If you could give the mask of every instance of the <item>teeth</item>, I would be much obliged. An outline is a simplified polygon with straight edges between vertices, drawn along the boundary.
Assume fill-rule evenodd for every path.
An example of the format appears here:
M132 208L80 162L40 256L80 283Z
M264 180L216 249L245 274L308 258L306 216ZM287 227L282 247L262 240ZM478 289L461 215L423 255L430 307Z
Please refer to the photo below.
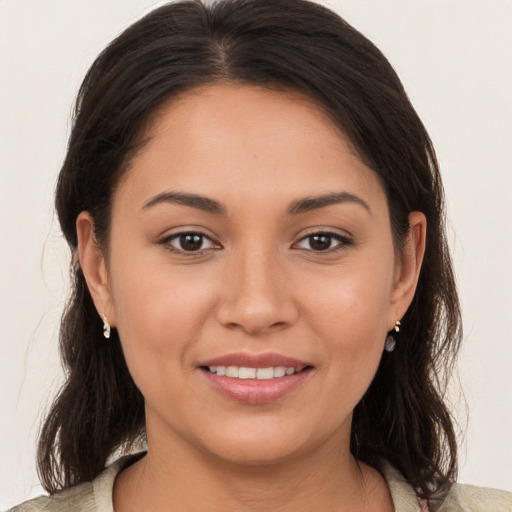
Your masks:
M257 368L230 366L209 366L208 368L210 372L220 376L226 376L232 378L247 379L268 380L292 375L298 372L292 367L279 367Z
M255 368L240 367L239 370L238 374L238 378L243 379L255 379L256 377L256 373L257 373Z
M227 377L238 378L239 376L239 368L235 366L228 366L226 369L226 375Z
M258 368L256 372L256 378L259 380L269 380L273 378L274 378L274 370L271 366L270 368Z
M286 368L284 367L277 367L275 368L274 369L273 376L277 378L280 377L284 377L286 374Z

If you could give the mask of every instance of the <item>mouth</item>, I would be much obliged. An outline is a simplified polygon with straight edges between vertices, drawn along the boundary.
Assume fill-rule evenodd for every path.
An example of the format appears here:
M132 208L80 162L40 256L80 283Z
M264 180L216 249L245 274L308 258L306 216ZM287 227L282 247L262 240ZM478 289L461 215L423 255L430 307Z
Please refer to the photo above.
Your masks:
M310 367L309 365L302 368L280 366L260 368L255 367L211 365L211 366L201 367L213 374L220 376L224 376L228 378L247 380L251 379L256 380L270 380L294 375Z
M246 354L231 354L206 362L198 367L214 390L229 399L248 405L258 405L267 404L286 397L301 385L313 371L314 366L305 362L273 354L252 355Z

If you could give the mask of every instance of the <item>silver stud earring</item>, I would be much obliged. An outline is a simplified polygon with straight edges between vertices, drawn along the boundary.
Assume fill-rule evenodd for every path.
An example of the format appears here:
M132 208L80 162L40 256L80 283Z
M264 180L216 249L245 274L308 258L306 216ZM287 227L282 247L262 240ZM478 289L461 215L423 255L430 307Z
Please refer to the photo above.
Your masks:
M103 316L103 336L108 339L109 337L110 339L111 327L105 315L103 315Z

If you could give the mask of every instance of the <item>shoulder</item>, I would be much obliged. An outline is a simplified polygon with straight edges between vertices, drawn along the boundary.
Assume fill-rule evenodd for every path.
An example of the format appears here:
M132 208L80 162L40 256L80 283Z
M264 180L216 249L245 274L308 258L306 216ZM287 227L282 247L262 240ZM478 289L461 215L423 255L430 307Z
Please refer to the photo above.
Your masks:
M139 458L144 454L138 454L123 457L119 459L107 468L95 479L91 482L85 482L59 492L50 496L42 496L25 502L10 509L6 512L113 512L112 493L114 481L119 472Z
M6 512L79 512L77 511L91 512L96 511L94 494L92 482L86 482L57 493L51 496L42 496L28 501L14 507Z
M456 483L451 487L449 492L442 499L432 501L429 510L440 512L512 512L512 493L501 490ZM427 505L417 497L416 492L399 471L388 463L384 462L381 469L390 489L396 512L419 512L427 510Z
M439 512L512 512L512 493L506 491L463 484L454 484L439 509Z

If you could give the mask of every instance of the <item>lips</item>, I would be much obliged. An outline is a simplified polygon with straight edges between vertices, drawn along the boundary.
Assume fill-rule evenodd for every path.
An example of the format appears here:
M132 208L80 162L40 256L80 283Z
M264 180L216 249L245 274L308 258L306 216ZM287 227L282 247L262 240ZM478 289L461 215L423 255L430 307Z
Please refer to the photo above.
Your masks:
M309 363L277 354L270 353L255 355L243 353L226 355L203 362L199 367L215 391L228 398L249 405L259 405L269 403L283 398L301 385L314 367Z

